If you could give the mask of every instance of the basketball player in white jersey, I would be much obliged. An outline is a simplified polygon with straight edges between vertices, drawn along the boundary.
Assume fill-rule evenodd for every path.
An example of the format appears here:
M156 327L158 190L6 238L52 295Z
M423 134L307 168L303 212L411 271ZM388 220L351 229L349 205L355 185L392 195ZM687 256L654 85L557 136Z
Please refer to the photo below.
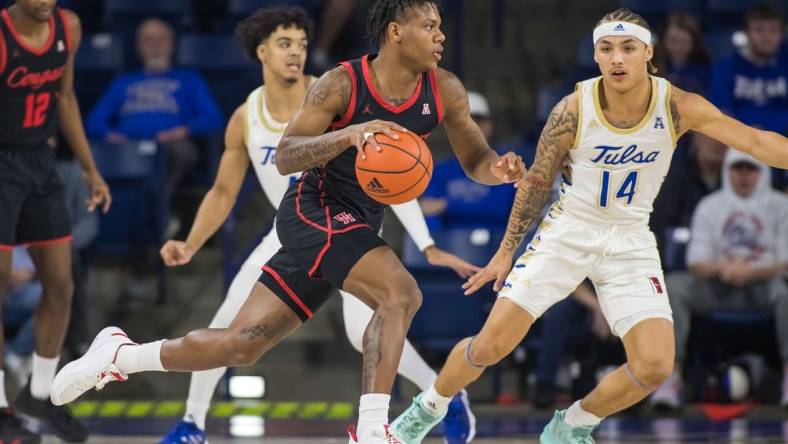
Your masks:
M498 362L520 343L535 319L577 287L588 276L594 283L603 312L613 332L623 340L628 362L602 379L589 396L556 413L541 435L542 444L593 443L592 433L603 418L637 403L660 385L672 373L675 346L671 313L655 239L648 227L649 214L669 165L677 138L693 129L775 167L788 168L788 139L776 133L755 129L727 116L702 97L671 86L667 80L648 75L653 52L651 33L644 19L628 10L620 9L605 16L594 29L594 56L603 75L578 83L576 91L563 99L553 110L539 140L535 163L520 183L504 240L490 263L463 286L468 295L493 279L500 296L480 334L457 343L433 386L419 396L391 427L408 444L419 443L444 414L450 397L478 378L486 367ZM563 180L560 199L551 208L533 241L511 269L512 257L527 230L546 202L555 174L561 171Z
M160 251L167 266L185 265L225 221L235 202L247 169L251 163L264 192L273 206L277 208L289 185L299 175L281 176L277 170L274 161L275 150L289 121L299 108L314 77L303 75L312 23L300 8L266 8L238 24L237 34L251 57L256 58L262 65L264 85L254 90L232 116L226 132L226 146L214 185L204 199L186 242L169 240ZM226 368L193 372L185 417L161 440L161 444L205 443L206 417L214 391ZM246 260L230 285L226 298L208 328L227 328L236 316L262 272L261 268L282 246L273 228ZM391 208L431 264L450 267L463 277L471 276L478 268L451 254L437 248L431 238L418 203L414 201ZM361 352L364 332L373 314L373 310L352 295L340 291L343 298L343 312L347 336L354 348ZM425 391L437 376L410 343L406 341L398 370L400 374ZM455 412L450 416L454 422L446 431L461 431L462 436L446 436L449 443L464 443L475 434L474 419L469 409L466 395L462 392L451 405Z

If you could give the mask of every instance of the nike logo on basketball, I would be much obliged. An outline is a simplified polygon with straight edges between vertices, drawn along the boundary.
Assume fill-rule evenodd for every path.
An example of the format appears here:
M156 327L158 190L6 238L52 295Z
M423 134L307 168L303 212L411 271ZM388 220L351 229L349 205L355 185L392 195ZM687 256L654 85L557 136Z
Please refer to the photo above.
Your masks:
M370 192L376 193L383 194L389 193L389 190L383 187L379 180L375 176L366 186L366 190Z

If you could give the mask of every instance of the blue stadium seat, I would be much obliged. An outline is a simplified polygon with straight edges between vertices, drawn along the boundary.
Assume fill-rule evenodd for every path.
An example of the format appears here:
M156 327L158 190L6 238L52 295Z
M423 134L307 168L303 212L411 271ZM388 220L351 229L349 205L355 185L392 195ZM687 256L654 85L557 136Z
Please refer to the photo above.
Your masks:
M437 246L479 266L486 264L494 254L498 247L503 233L491 232L487 229L448 229L431 233ZM404 265L410 269L440 270L430 265L410 237L406 235L403 242L402 259Z
M665 231L665 244L663 247L663 267L666 272L675 271L681 271L686 270L686 252L690 238L690 230L686 227L667 227Z
M619 0L619 7L626 8L645 17L653 29L658 29L657 23L652 23L648 18L657 18L668 14L672 12L679 11L696 14L700 14L704 8L704 0L663 0L659 1L649 0Z
M719 59L733 54L736 49L733 43L732 34L729 30L713 31L707 32L705 38L707 47L713 60L719 60Z
M110 24L114 26L120 26L124 28L135 27L142 20L149 17L158 17L168 21L176 25L182 25L187 24L191 19L191 4L190 0L105 0L105 13Z
M759 3L764 3L763 1L751 0L707 0L707 11L706 18L708 23L714 27L727 29L734 28L742 29L744 26L744 17L748 8Z
M181 37L178 42L177 65L201 70L222 71L249 68L253 63L245 55L238 42L231 36L220 36L187 34Z
M472 296L464 296L461 286L463 282L452 270L429 265L410 237L406 235L402 257L403 262L416 279L424 295L422 306L413 322L409 336L418 344L432 349L445 350L451 347L460 339L478 332L487 316L489 305L494 295L490 284ZM485 229L453 229L431 233L437 246L481 267L487 263L498 247L502 233L491 233Z
M251 91L262 83L260 66L247 58L239 44L232 36L185 35L179 39L178 46L177 65L186 68L191 68L199 70L205 79L224 116L229 117L237 106L241 105Z
M75 59L75 69L80 70L101 70L118 72L123 66L123 37L107 33L98 33L96 34L87 34L82 37L81 45Z
M487 317L495 296L490 284L471 296L464 296L461 286L464 281L450 270L411 270L423 294L423 302L412 323L409 332L409 338L416 344L433 350L444 351L451 349L459 340L478 333Z
M299 6L303 8L310 14L314 14L321 0L230 0L228 11L228 15L233 23L252 14L260 8L274 6Z
M539 90L537 101L537 107L536 118L540 125L544 124L549 116L550 113L555 106L563 97L572 92L574 85L563 83L560 84L544 86Z
M83 36L81 45L75 59L75 69L77 73L74 80L74 87L80 102L80 108L85 114L90 111L113 80L123 67L123 41L122 36L105 33L88 35Z
M666 1L642 0L618 0L619 7L623 8L627 8L636 13L642 16L660 14L665 14L670 11L670 7Z
M707 11L714 14L724 13L725 14L740 14L746 11L750 7L759 3L763 3L763 0L707 0Z
M112 211L101 215L99 234L94 247L100 252L119 255L126 255L142 246L158 245L162 242L167 215L166 199L161 192L164 175L164 152L154 142L142 141L121 145L92 141L91 146L97 166L110 187L113 197Z

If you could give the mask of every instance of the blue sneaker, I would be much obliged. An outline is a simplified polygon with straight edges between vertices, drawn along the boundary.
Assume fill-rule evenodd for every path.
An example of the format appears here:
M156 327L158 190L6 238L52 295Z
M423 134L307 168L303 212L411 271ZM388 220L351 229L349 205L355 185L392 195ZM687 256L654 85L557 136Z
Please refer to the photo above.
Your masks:
M413 401L411 405L391 424L391 428L404 444L420 444L429 431L441 421L445 415L434 415L421 406L421 400L422 394L419 394Z
M442 424L443 428L444 438L446 444L463 444L470 443L476 434L476 419L471 410L466 391L464 390L454 396L448 406L448 410Z
M206 437L205 432L194 423L183 420L180 420L175 426L166 436L162 438L159 444L208 444Z
M596 426L588 426L572 427L564 422L564 417L566 410L557 410L552 419L547 425L540 436L540 444L594 444L594 440L591 435Z

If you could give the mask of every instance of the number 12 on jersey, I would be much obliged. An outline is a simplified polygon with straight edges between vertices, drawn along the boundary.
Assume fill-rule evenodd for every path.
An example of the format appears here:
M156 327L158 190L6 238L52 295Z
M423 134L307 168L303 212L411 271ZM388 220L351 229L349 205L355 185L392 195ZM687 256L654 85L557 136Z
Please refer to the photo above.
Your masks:
M615 196L616 199L626 199L626 205L632 204L631 203L637 190L638 170L634 170L629 172L619 186ZM602 170L601 189L599 200L599 205L604 208L608 208L610 189L611 171L607 170Z

